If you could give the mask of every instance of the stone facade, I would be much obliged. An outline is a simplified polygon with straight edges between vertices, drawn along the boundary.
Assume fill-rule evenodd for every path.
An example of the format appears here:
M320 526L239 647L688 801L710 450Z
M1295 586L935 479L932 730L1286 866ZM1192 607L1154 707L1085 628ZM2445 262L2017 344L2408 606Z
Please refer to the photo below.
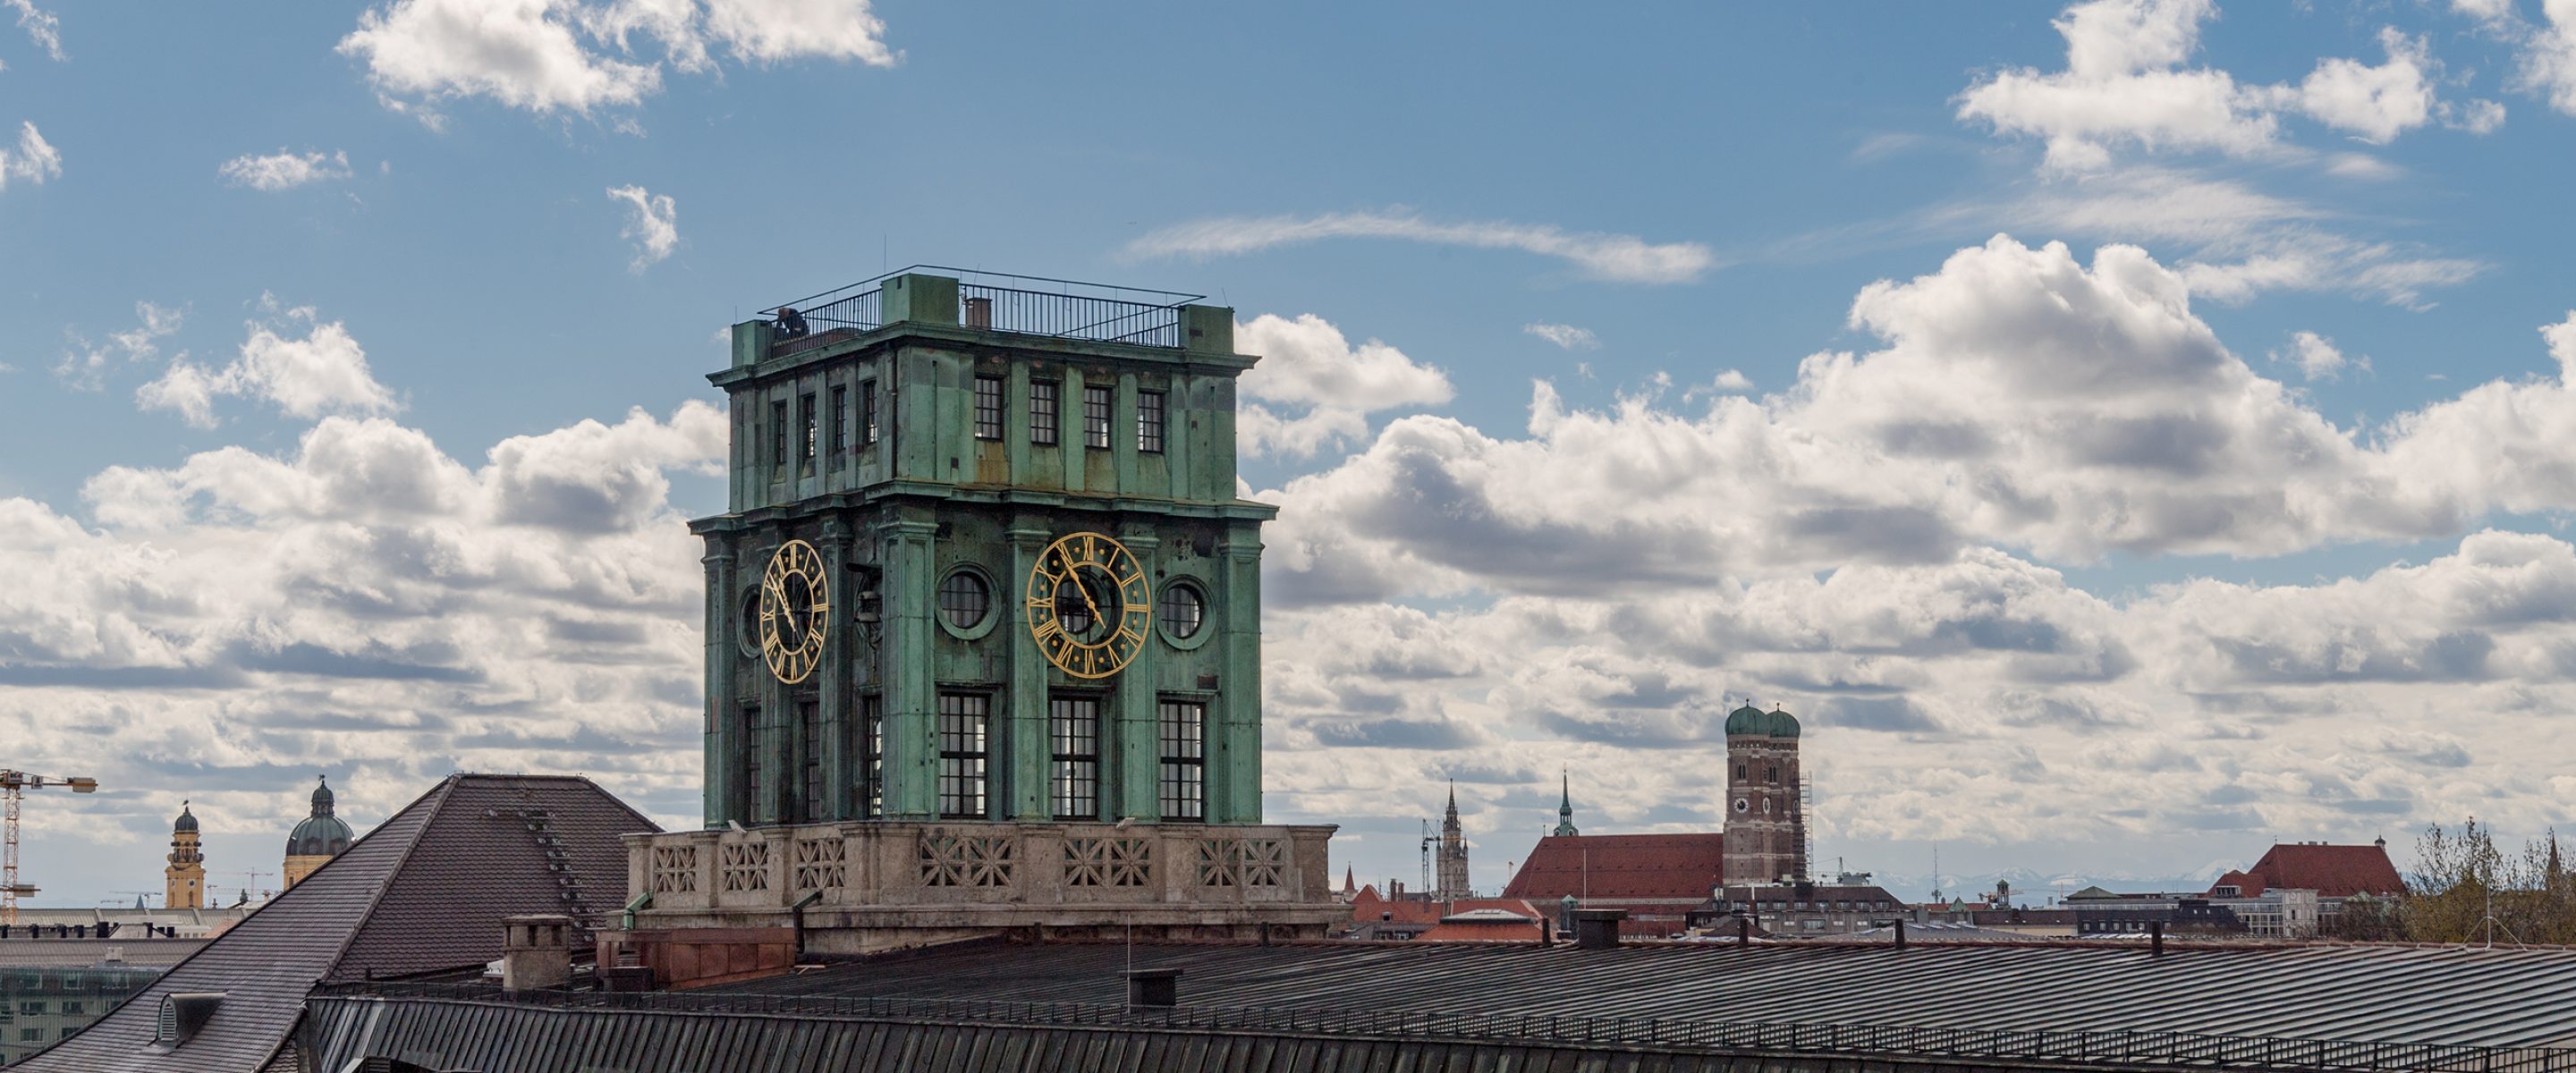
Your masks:
M1457 808L1454 786L1452 785L1437 848L1437 859L1435 900L1452 901L1473 897L1469 873L1469 851Z
M1035 938L1174 938L1254 938L1316 938L1350 911L1335 901L1326 876L1330 826L1030 823L878 821L795 825L628 836L631 891L652 896L635 921L640 930L802 925L809 952L858 953L1009 932Z

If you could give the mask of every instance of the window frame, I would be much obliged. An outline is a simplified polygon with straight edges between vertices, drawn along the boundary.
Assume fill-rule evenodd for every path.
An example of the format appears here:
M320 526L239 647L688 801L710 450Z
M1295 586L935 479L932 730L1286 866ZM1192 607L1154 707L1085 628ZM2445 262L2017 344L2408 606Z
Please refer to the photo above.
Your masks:
M1207 701L1187 698L1159 697L1157 701L1156 735L1158 764L1157 775L1158 815L1163 822L1207 822L1206 789Z
M1083 442L1086 449L1101 450L1111 449L1114 443L1114 387L1086 384L1083 389Z
M990 782L992 693L942 690L938 695L935 729L939 754L937 808L941 819L981 820L989 818L992 799Z
M1160 390L1139 392L1136 418L1137 446L1140 453L1164 454L1166 443L1166 393Z
M766 744L762 705L747 704L740 707L740 723L743 740L742 756L748 762L743 765L744 810L747 818L759 823L761 816L762 792L761 768Z
M975 440L987 442L999 442L1005 438L1007 427L1007 377L979 374L974 377L973 392L973 432Z
M853 439L850 435L849 389L846 384L832 386L830 390L832 405L832 432L830 448L834 465L839 465L840 457L853 447Z
M877 379L871 378L862 381L860 385L860 425L861 435L858 447L872 447L880 441L881 417L880 396Z
M785 474L788 458L787 454L788 444L787 432L788 404L785 399L773 399L771 403L771 439L770 463L773 470L772 480L782 478Z
M857 722L860 739L861 770L863 774L862 814L865 819L878 819L883 817L884 786L883 777L883 696L877 692L859 695L859 718Z
M1061 438L1062 395L1062 382L1058 380L1033 378L1029 382L1029 419L1030 441L1033 446L1058 446Z
M818 699L806 698L795 701L802 734L799 746L802 772L801 799L796 810L802 821L808 823L819 822L825 819L823 804L827 793L823 771L821 742L822 732L821 706Z
M817 457L819 418L816 394L810 391L801 393L798 400L799 435L797 445L800 474L811 475Z
M1049 697L1048 714L1049 770L1048 783L1051 814L1057 821L1096 821L1101 819L1101 695L1090 693L1059 693Z

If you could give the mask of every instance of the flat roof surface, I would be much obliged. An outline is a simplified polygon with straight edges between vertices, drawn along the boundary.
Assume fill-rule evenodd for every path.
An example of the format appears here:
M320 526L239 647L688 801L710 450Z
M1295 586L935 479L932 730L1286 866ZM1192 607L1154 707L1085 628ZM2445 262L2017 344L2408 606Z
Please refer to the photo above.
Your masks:
M1903 949L1869 944L1628 944L1614 949L1370 942L1256 945L1034 945L982 942L831 963L819 970L688 993L1120 1004L1127 968L1178 968L1181 1006L1552 1014L1699 1020L1983 1029L2134 1030L2277 1038L2523 1047L2576 1045L2576 950L2342 945L2197 947L2169 944L2161 956L2141 946L1916 942Z

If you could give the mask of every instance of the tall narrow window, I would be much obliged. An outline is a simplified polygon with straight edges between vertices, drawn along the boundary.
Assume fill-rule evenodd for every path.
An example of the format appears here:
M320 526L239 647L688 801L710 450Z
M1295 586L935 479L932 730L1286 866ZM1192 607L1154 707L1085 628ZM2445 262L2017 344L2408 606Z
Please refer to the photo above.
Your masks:
M807 823L824 819L825 795L822 760L821 723L819 705L812 701L805 701L798 704L802 734L800 749L802 760L802 791L799 810L800 818Z
M1137 431L1139 452L1158 453L1164 451L1165 429L1165 395L1161 392L1140 392L1138 396Z
M1160 777L1160 817L1166 821L1204 821L1205 704L1197 702L1164 700L1159 705Z
M1053 446L1059 442L1061 384L1055 381L1033 380L1030 384L1030 442L1036 445Z
M1104 386L1086 386L1083 390L1083 421L1085 445L1090 448L1105 449L1111 446L1111 415L1113 398L1112 389Z
M788 430L787 402L781 400L771 403L771 464L782 471L787 462Z
M999 440L1003 438L1005 381L999 377L977 376L974 385L974 405L975 437L980 440Z
M944 819L982 819L987 815L986 800L988 751L987 732L990 698L982 694L943 693L939 697L939 726L940 767L939 780L940 813Z
M865 776L865 817L871 819L883 816L883 713L881 695L871 694L859 697L862 766Z
M762 816L762 792L761 769L767 743L763 739L764 727L759 706L746 706L741 711L742 743L738 754L743 761L744 791L743 806L746 818L757 822Z
M875 445L879 440L879 394L876 380L867 380L860 385L860 413L861 446Z
M1056 820L1099 820L1098 797L1099 769L1099 700L1092 697L1055 697L1050 701L1051 795Z
M810 473L816 452L818 435L818 414L815 394L805 393L799 397L799 425L800 433L798 442L799 460L803 470Z
M850 447L849 425L848 390L846 385L837 385L831 388L832 423L831 451L836 458Z

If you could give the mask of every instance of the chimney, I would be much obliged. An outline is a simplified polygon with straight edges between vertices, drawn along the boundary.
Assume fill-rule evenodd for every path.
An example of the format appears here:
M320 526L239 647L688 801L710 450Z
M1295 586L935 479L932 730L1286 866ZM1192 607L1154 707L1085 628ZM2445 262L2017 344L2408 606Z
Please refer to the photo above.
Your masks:
M1183 971L1176 968L1130 970L1127 974L1128 984L1128 1005L1133 1008L1169 1009L1177 1005L1177 981Z
M502 958L502 985L505 992L561 987L570 980L572 931L575 923L571 917L558 914L534 914L505 917L504 950Z
M993 300L989 297L969 297L964 300L964 319L966 327L984 329L992 328Z
M1574 912L1577 949L1609 949L1619 946L1619 926L1628 914L1625 909L1579 909Z

